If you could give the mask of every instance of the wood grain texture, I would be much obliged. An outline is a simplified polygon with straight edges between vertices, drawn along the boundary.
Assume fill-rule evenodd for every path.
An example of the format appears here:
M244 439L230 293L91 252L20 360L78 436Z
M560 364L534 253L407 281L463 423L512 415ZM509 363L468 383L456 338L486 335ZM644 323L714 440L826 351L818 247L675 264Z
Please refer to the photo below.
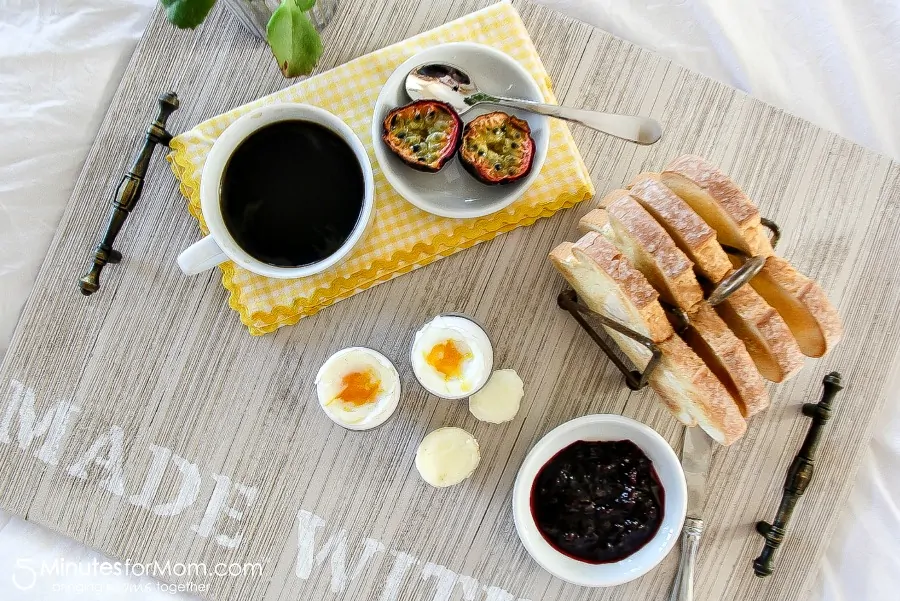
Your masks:
M172 575L172 581L208 583L207 596L219 599L465 599L597 600L665 598L677 557L628 585L602 590L578 589L548 575L529 558L515 535L510 501L516 470L530 447L542 434L572 417L599 412L619 413L647 422L679 449L682 430L648 390L630 393L611 364L554 302L563 284L545 257L558 242L575 237L575 225L593 202L497 238L367 291L267 337L250 338L229 307L217 273L183 278L174 258L200 235L163 160L154 159L142 200L119 237L124 263L106 268L100 293L84 299L76 289L108 210L108 200L154 110L157 93L174 88L183 105L169 122L175 132L286 85L264 44L249 35L220 7L198 31L174 31L157 11L124 76L85 165L0 372L0 418L9 413L15 380L34 392L37 421L60 400L76 404L55 466L35 457L52 431L27 441L18 418L10 413L8 442L0 445L0 506L123 560L174 562L263 562L263 572L252 576ZM714 455L696 598L790 600L805 598L882 405L900 337L900 277L885 259L900 252L900 165L605 33L535 6L516 2L564 104L655 116L666 126L663 141L647 149L580 128L573 131L600 194L686 151L704 155L731 175L785 232L779 252L821 283L844 317L846 338L826 360L812 361L796 379L772 388L772 408L752 420L746 437ZM497 366L516 368L527 385L519 418L500 427L475 421L462 403L435 400L416 385L407 356L413 331L435 313L454 310L474 315L492 332ZM405 390L397 415L379 430L357 434L334 426L316 405L313 376L328 354L351 344L378 348L397 364ZM794 517L773 578L757 580L749 564L763 546L752 524L773 517L787 466L808 426L798 406L819 396L821 377L836 368L849 386L838 398L812 484ZM321 71L486 5L481 2L343 1L336 21L327 29ZM469 481L448 490L430 489L412 468L415 448L426 432L446 424L472 431L481 444L483 463ZM196 465L201 480L195 501L175 516L164 517L134 503L151 464L153 444ZM327 556L304 577L298 576L298 514L301 509L325 519L315 538L316 552L344 529L349 576L369 538L374 554L356 577L335 583ZM68 474L72 465L112 425L122 428L123 491L116 495L103 467L91 463L83 480ZM210 536L196 533L215 486L214 473L258 491L239 522L220 515ZM174 462L168 462L151 507L172 499L181 480ZM236 548L222 546L215 534L243 536ZM226 503L241 508L241 498L233 490Z

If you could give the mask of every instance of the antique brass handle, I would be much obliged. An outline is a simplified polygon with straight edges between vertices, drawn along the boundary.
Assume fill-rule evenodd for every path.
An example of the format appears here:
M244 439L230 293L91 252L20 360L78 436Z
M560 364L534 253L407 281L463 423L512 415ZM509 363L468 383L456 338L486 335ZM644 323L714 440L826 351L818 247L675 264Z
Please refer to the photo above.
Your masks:
M165 92L158 97L159 111L155 121L148 127L143 144L136 157L129 171L123 178L116 192L103 239L94 251L93 263L89 272L79 280L79 287L83 295L91 295L100 288L100 274L104 266L109 263L118 263L122 257L121 253L113 248L113 244L127 217L140 198L144 181L151 158L157 144L168 145L173 136L164 128L171 113L179 108L178 96L173 92Z
M761 554L753 561L754 573L759 577L769 576L774 570L774 556L784 539L788 523L800 498L805 492L812 478L814 470L814 461L826 422L831 418L832 403L836 395L843 387L841 375L835 371L824 376L822 397L819 403L805 403L802 408L803 415L810 417L812 421L802 446L789 468L785 481L782 498L775 518L772 522L760 521L756 523L756 531L765 538L765 545Z

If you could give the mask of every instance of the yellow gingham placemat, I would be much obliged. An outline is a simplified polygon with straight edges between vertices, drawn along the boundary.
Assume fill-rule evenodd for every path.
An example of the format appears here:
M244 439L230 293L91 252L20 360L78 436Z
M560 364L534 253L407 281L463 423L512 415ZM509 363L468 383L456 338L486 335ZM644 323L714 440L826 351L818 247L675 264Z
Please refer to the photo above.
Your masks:
M321 107L342 118L355 132L369 151L375 178L375 213L365 236L347 257L330 269L310 277L293 280L279 280L259 276L228 262L221 264L223 285L231 292L229 303L254 336L293 324L327 306L370 287L521 226L525 226L594 195L594 187L568 128L560 120L551 120L549 152L540 175L524 195L504 210L482 218L462 220L437 217L412 206L389 186L374 156L370 128L373 107L384 82L403 61L427 47L450 41L470 41L494 46L516 59L532 74L547 101L556 103L548 76L516 9L504 1L414 37L356 59L327 72L213 118L173 138L168 158L190 210L204 234L208 232L200 210L200 179L207 153L223 130L244 113L262 105L284 102L302 102Z

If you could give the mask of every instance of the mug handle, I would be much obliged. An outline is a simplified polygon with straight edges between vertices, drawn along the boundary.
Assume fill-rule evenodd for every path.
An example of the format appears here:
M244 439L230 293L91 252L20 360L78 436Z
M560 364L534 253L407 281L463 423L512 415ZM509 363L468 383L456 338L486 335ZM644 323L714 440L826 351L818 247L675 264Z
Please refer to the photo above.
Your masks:
M195 275L212 268L229 259L228 256L223 252L213 237L209 235L196 242L182 252L178 257L177 261L179 266L185 275Z

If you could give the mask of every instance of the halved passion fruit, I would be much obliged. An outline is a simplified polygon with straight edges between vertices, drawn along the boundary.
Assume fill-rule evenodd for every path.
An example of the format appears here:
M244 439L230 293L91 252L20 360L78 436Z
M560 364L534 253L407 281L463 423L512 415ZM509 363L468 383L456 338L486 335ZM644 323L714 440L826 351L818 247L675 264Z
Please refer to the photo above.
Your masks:
M420 100L391 111L384 120L382 138L390 150L406 163L417 170L429 172L438 172L458 149L462 124L460 117L450 105L444 102L429 100Z
M459 153L462 164L474 177L487 184L508 184L524 177L531 171L535 150L535 144L527 122L502 112L494 112L477 117L470 122L465 127Z

